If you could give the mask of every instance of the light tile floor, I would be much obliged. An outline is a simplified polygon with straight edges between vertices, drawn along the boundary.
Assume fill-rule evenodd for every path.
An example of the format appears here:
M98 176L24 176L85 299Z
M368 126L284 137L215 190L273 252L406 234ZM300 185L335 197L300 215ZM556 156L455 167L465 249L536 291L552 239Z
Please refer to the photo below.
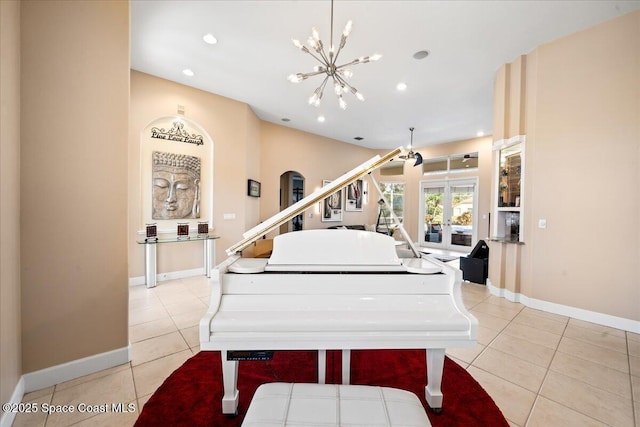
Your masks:
M463 283L463 297L466 305L479 321L479 344L473 349L451 349L446 353L469 372L494 399L512 426L629 426L640 425L640 335L536 310L490 295L485 285ZM168 375L199 350L198 321L208 306L209 288L206 277L192 278L162 282L154 289L137 286L130 288L129 331L133 357L129 363L24 395L24 401L60 405L119 403L132 404L136 411L129 413L90 413L18 414L13 426L130 426L135 422L139 410Z

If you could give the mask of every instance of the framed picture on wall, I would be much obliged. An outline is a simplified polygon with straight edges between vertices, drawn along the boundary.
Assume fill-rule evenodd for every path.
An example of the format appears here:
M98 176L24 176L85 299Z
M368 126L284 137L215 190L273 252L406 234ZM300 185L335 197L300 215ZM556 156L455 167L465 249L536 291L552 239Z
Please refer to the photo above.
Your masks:
M345 211L355 211L359 212L363 211L363 194L364 184L362 179L358 179L352 183L347 186L346 191L346 198Z
M323 200L321 208L322 210L321 215L321 222L338 222L343 220L343 193L342 189L341 189ZM331 181L327 180L323 180L323 186L328 185Z
M248 182L248 196L255 197L260 197L261 193L261 183L257 181L249 179Z

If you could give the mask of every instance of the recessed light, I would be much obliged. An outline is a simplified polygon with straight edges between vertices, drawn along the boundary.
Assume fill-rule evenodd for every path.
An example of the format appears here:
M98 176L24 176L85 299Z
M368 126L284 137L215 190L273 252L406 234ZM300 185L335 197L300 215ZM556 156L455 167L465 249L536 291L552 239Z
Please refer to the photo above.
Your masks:
M185 75L190 77L194 76L195 73L190 69L183 69L182 72Z
M209 33L203 36L203 40L208 44L212 45L217 43L217 39L211 34Z
M291 120L291 119L284 117L286 118L282 118L281 121L286 122L290 122Z
M418 60L424 59L425 58L429 55L429 51L425 50L421 50L413 54L413 57Z
M484 136L484 132L482 131L478 131L477 133L477 137L481 137Z
M323 116L318 116L317 119L317 121L323 123L321 122L325 122L325 117Z
M363 137L357 136L358 137L354 137L354 139L360 141L364 139Z
M399 83L398 83L396 87L398 91L404 91L408 88L407 87L406 83L401 82Z

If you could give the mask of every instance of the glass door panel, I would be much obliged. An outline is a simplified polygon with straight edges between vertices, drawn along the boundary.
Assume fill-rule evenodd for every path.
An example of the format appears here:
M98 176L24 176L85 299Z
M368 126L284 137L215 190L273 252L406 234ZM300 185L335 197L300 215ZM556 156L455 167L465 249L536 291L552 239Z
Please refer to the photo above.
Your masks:
M424 241L436 245L443 244L443 234L444 202L445 190L444 186L434 186L432 187L427 187L423 189L423 195L424 201L423 205L424 213Z
M450 185L451 203L450 209L451 211L450 223L451 241L451 247L462 247L471 248L474 232L474 186L456 185Z
M429 247L466 251L471 249L476 239L476 214L477 206L476 179L466 179L464 180L456 180L425 182L421 182L421 190L420 215L424 219L419 230L420 244Z

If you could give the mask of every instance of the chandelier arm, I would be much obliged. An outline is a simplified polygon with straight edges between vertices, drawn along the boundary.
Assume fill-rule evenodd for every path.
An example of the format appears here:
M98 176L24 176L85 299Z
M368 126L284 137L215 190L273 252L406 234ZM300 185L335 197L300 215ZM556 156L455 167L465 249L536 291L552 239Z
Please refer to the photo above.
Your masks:
M362 63L358 57L357 59L355 59L350 62L343 64L339 66L336 66L336 69L340 69L348 66L360 64Z
M333 61L327 57L327 55L323 48L317 53L319 53L323 60L323 65L326 65L328 69L333 63Z
M324 45L322 46L322 50L321 54L325 61L329 69L330 68L335 66L335 59L333 51L333 44L331 39L329 44L330 44L328 52L324 50Z
M337 73L335 76L338 81L342 84L346 86L351 92L355 94L357 91L357 89L356 89L348 83L340 76Z
M313 54L311 51L307 50L306 53L308 53L310 55L324 66L326 66L328 62L329 61L324 60L321 58Z
M324 88L326 86L326 82L327 82L329 77L327 74L324 79L322 83L314 90L314 94L318 95L319 98L323 98L321 94L323 94Z
M338 50L337 50L333 59L334 65L336 61L337 62L338 57L340 52L341 52L342 48L344 45L342 42L339 46ZM337 66L336 68L338 68Z
M315 76L321 74L325 73L325 71L313 71L315 72L305 73L300 73L300 74L304 79Z
M322 93L324 90L329 78L329 75L327 75L324 79L321 85L321 87L322 87L320 92Z

